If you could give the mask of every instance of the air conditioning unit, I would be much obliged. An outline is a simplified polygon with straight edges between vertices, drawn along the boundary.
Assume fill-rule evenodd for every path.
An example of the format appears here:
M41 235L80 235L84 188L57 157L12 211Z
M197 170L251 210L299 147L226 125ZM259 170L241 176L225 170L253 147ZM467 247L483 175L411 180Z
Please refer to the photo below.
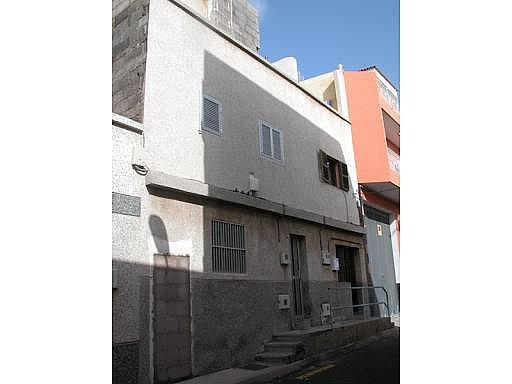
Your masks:
M288 265L289 263L289 254L285 252L281 252L280 255L280 264L283 265Z

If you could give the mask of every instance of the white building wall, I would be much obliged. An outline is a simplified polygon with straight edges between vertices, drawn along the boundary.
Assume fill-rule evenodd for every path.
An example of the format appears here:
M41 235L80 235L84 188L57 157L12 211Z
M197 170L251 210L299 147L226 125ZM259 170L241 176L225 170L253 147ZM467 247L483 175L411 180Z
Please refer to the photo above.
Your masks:
M145 130L150 169L227 188L247 191L249 173L253 172L260 181L260 197L319 214L358 224L359 218L354 196L357 185L350 125L297 87L244 51L192 17L169 0L151 0L150 8L145 107ZM349 193L320 182L317 154L319 148L348 164L352 188ZM284 136L284 166L260 157L258 126L260 118L282 131ZM200 132L201 96L203 90L223 103L224 131L222 137Z

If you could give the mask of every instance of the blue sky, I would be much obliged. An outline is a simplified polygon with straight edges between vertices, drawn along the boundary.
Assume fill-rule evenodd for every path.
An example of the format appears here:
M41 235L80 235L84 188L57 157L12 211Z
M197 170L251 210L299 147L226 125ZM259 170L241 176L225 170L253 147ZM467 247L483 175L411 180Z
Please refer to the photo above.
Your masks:
M348 70L359 69L367 66L376 65L396 87L400 88L399 65L399 0L250 0L260 11L261 54L272 62L286 56L293 56L297 58L301 74L306 78L335 69L340 63Z

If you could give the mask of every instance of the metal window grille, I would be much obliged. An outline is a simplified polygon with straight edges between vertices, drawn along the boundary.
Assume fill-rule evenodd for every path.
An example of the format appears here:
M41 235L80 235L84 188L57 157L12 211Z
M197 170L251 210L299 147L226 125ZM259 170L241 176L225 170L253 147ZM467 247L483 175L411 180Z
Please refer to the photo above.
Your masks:
M214 272L229 273L245 273L246 271L245 227L242 225L224 222L216 220L212 220L212 269Z
M221 126L220 115L221 117L220 107L219 103L209 97L203 97L203 129L216 133L221 134Z

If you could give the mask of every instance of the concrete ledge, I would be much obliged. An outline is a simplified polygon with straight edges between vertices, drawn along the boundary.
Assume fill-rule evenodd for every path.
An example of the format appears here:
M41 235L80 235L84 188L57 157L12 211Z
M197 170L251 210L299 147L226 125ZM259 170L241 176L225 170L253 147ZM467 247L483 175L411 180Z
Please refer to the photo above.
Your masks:
M302 219L308 221L315 222L320 224L324 224L324 216L319 215L314 213L305 211L300 209L297 209L286 206L284 206L284 213L285 215L293 217Z
M347 223L340 220L339 220L325 216L324 217L324 224L332 227L358 233L365 234L366 230L363 226L359 226L351 223Z
M268 212L302 220L319 224L324 224L337 229L362 234L367 233L364 227L331 218L268 200L243 194L239 192L230 191L230 190L201 182L196 180L186 179L157 171L150 171L145 178L146 186L164 190L182 193L193 196L222 201L258 209Z
M137 133L142 134L144 130L143 124L137 122L133 120L118 114L114 113L112 113L112 124L117 126Z
M195 180L187 179L171 175L161 172L150 170L145 177L145 182L146 186L150 186L167 190L176 191L198 196L208 197L208 185L204 183Z
M242 205L244 205L263 210L275 213L283 214L284 209L284 205L267 200L266 200L255 197L250 196L237 192L230 191L226 189L210 185L209 188L209 197Z

